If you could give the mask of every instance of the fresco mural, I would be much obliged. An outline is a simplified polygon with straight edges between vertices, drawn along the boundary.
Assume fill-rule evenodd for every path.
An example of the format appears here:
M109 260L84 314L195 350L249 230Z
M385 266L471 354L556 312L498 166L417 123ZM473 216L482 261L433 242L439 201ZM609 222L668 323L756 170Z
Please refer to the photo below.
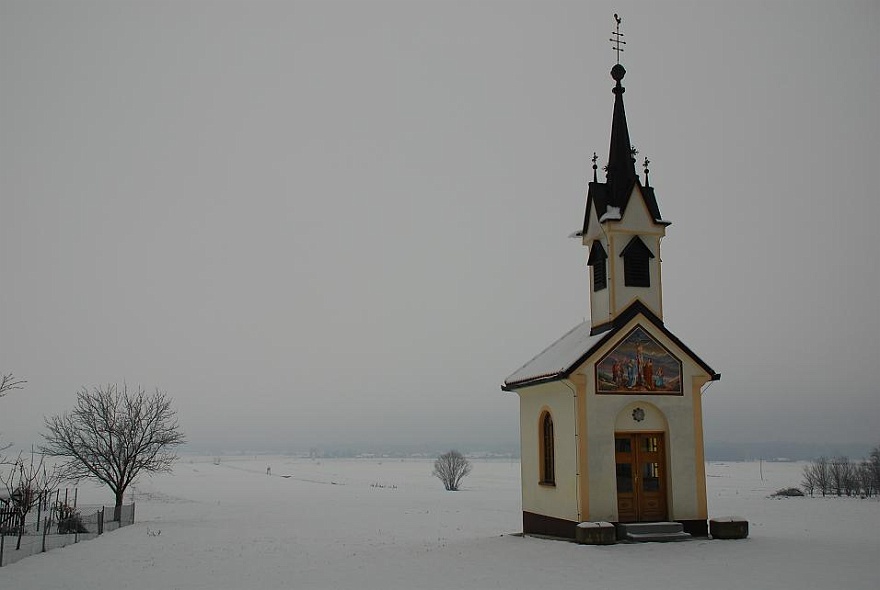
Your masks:
M596 393L626 394L631 393L682 394L681 374L682 368L681 361L638 325L613 349L596 364Z

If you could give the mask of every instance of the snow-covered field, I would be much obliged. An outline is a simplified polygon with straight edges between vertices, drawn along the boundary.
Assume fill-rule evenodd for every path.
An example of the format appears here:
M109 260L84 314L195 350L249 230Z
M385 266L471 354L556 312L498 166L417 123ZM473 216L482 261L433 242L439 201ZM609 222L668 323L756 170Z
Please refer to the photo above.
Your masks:
M281 457L223 458L218 466L209 458L183 458L173 473L148 479L136 486L137 523L93 540L25 559L0 570L0 590L53 589L356 589L555 588L800 589L875 589L880 587L880 501L842 498L767 498L774 490L799 483L802 463L763 463L763 482L759 463L710 463L707 468L710 516L739 515L750 520L750 538L738 541L698 540L682 543L595 547L512 535L521 529L518 462L501 460L476 460L461 492L447 493L431 474L431 461L390 459L316 460ZM109 502L107 493L99 488L82 487L81 502Z

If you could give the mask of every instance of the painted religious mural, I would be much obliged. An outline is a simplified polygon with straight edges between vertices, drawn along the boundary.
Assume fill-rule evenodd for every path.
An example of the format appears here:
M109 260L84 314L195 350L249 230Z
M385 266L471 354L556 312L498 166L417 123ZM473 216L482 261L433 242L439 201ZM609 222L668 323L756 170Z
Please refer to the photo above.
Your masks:
M624 394L633 393L682 394L681 374L682 370L681 362L641 327L637 326L613 349L596 364L596 393Z

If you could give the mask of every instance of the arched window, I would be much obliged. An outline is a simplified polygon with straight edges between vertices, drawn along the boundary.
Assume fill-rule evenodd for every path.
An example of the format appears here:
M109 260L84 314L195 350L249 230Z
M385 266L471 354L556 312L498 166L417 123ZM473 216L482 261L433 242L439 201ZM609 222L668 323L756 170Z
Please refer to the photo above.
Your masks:
M541 476L540 483L544 485L555 485L555 461L554 438L554 429L552 417L549 412L544 412L541 419L541 446L540 450L541 454Z

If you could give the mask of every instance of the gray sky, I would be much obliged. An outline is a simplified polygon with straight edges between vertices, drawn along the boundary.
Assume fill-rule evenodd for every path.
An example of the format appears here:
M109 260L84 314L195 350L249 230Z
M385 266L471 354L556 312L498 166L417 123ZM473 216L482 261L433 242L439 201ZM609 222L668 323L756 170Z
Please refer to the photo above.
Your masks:
M663 243L665 320L668 327L723 376L703 397L707 440L878 443L880 338L877 175L880 158L880 6L875 2L102 2L0 2L0 370L28 380L27 388L0 400L1 437L22 446L38 440L43 416L72 408L77 388L116 381L169 391L193 447L204 450L374 442L447 444L518 440L518 397L498 389L506 376L590 313L585 249L569 235L581 225L592 151L606 159L612 110L612 13L624 16L627 115L633 142L649 159L662 215L673 222Z

